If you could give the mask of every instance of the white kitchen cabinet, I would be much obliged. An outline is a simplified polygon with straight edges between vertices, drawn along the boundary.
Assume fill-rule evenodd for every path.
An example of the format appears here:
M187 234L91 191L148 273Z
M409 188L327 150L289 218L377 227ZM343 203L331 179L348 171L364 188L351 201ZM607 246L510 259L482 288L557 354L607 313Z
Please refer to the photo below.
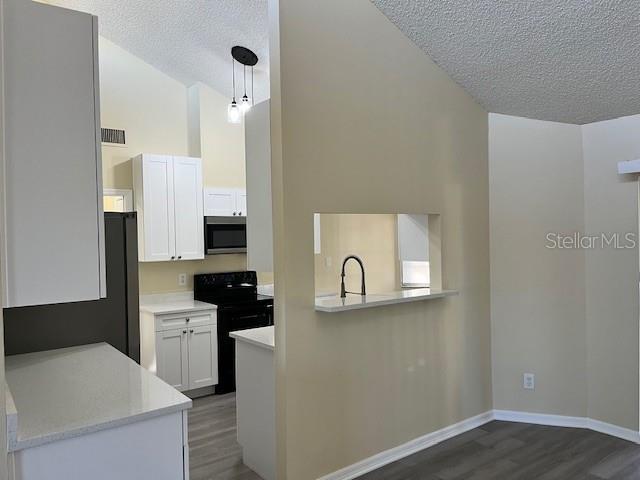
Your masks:
M168 384L180 391L188 390L189 379L188 374L189 357L188 350L188 341L187 328L180 329L168 330L156 332L157 369L156 374Z
M238 211L239 216L247 216L247 195L246 190L241 189L237 191L236 202L236 207Z
M32 1L5 0L3 20L4 74L4 158L2 186L4 233L4 247L0 262L5 268L5 306L9 307L92 300L106 296L104 253L104 224L102 200L102 168L101 164L97 17Z
M428 229L428 219L427 215L397 214L398 241L398 252L400 261L406 261L425 262L429 260L428 255L429 248Z
M273 272L273 238L272 215L271 166L270 117L270 101L265 101L254 106L245 116L246 182L249 194L248 207L252 213L247 217L247 256L248 268L260 272Z
M202 168L200 159L181 157L174 157L174 188L175 222L176 254L177 258L183 260L204 259L204 239L203 235L204 223L202 192Z
M153 313L163 310L142 306L141 311L141 365L178 390L183 391L194 390L218 384L218 367L217 318L215 309L169 313Z
M246 216L247 208L247 195L246 190L242 189L222 188L206 188L204 192L204 206L205 216Z
M143 154L133 158L135 206L138 213L140 227L138 232L139 258L140 262L204 259L202 180L202 171L201 160L196 158Z
M193 390L199 388L217 384L217 330L215 325L207 325L203 326L190 328L188 331L188 353L189 369L188 367L189 390Z

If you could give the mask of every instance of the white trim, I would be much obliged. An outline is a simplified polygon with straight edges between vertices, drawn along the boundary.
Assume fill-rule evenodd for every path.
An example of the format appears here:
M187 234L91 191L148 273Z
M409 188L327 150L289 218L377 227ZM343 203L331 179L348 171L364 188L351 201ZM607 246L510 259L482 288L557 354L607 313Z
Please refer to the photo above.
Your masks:
M493 412L489 411L455 424L417 438L399 446L390 449L334 472L319 478L318 480L350 480L417 452L426 449L443 441L479 427L493 420Z
M132 190L128 189L124 189L104 188L103 191L103 196L122 196L124 199L124 204L125 212L129 212L133 211L133 194Z
M501 421L523 423L538 425L579 428L586 428L586 418L582 417L575 417L547 414L532 413L516 411L502 410L494 410L494 419Z
M532 413L514 411L494 410L494 417L496 420L543 425L587 429L640 444L640 432L629 429L601 421L584 417L575 417L555 415Z
M319 478L318 480L350 480L420 451L426 449L451 438L483 425L493 420L551 426L587 429L640 444L640 433L636 431L597 420L584 417L576 417L503 410L492 410L442 429L417 438L406 443L382 452Z

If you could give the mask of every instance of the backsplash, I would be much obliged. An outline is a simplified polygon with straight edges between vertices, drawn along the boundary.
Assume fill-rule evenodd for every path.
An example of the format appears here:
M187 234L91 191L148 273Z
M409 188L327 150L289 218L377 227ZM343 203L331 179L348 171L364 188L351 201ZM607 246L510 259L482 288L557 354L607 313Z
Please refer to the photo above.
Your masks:
M247 270L246 254L207 255L204 260L165 262L149 262L139 263L139 287L140 295L186 291L193 291L193 275L199 273L209 273ZM183 286L178 285L178 276L183 273L187 274L187 283Z

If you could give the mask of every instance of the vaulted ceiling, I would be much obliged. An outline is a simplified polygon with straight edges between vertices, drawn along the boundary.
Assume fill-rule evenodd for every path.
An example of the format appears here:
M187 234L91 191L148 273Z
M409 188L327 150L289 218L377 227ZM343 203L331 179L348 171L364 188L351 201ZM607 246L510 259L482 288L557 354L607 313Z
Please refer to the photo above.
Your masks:
M640 113L640 0L371 0L375 5L403 32L489 111L533 118L580 124Z
M371 0L386 16L488 111L540 119L580 124L627 115L640 114L640 0ZM269 97L267 0L45 0L52 3L98 15L102 35L187 85L200 81L225 94L230 95L230 48L238 43L253 49L261 59L256 70L256 100Z
M231 49L235 44L251 48L259 57L259 62L255 69L255 96L257 101L269 98L267 0L46 0L53 4L98 15L100 34L167 74L189 86L197 82L205 83L221 93L231 96Z

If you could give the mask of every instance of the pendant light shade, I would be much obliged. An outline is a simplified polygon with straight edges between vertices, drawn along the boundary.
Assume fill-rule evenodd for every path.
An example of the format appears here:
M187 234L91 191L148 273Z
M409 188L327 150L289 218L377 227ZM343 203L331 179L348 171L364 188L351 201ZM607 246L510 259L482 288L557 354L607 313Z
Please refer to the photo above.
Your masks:
M234 98L231 103L228 107L228 122L234 124L240 124L242 120L242 113L240 108Z
M258 58L255 53L244 47L236 46L231 49L232 57L232 70L233 92L232 101L228 108L228 122L236 124L241 123L245 113L249 111L253 105L253 67L258 63ZM236 100L235 71L235 61L243 65L243 94L239 106ZM251 67L251 99L247 93L247 66Z

